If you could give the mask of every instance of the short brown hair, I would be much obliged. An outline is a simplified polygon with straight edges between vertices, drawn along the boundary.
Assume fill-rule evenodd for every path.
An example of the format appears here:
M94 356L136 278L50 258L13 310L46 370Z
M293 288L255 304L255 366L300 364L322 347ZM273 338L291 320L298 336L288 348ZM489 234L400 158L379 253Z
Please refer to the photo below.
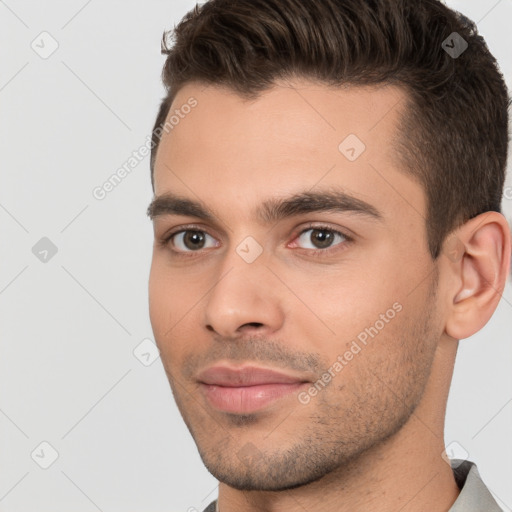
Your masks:
M160 135L174 97L183 85L191 81L228 87L243 97L253 98L280 79L299 77L309 78L331 86L344 85L394 84L405 88L409 101L400 126L399 153L406 171L423 185L427 199L426 223L429 249L433 259L438 257L444 240L451 231L473 217L486 211L500 212L508 149L508 108L510 101L505 83L496 62L472 21L436 0L211 0L194 7L172 31L164 32L161 51L168 56L161 76L168 93L161 104L153 131L151 158L151 179L154 190L154 166ZM467 47L458 57L444 50L443 41L448 39L450 47L454 47L453 35Z

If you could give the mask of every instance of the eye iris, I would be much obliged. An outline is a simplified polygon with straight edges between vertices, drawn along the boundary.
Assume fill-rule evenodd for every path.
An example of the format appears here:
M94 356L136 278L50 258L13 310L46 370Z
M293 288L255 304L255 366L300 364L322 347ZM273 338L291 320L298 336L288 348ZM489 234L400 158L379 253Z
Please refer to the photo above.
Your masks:
M189 231L185 233L183 238L185 246L190 249L199 249L203 247L205 242L205 238L204 234L198 231ZM189 246L189 241L191 243Z
M329 247L333 240L334 236L330 231L322 229L312 229L312 238L314 238L313 243L321 248Z

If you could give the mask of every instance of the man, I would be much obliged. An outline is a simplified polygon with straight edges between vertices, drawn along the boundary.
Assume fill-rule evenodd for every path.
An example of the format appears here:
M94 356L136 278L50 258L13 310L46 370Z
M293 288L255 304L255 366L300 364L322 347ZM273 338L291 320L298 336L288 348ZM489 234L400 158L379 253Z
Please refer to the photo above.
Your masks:
M149 287L151 325L176 402L207 469L219 480L219 496L206 511L500 511L472 462L447 459L443 437L445 409L458 343L481 329L496 310L509 272L511 244L508 225L500 210L507 155L508 94L495 60L469 20L434 0L212 0L191 11L162 45L168 55L162 77L168 90L154 126L151 168L155 196L147 212L154 223L155 241Z

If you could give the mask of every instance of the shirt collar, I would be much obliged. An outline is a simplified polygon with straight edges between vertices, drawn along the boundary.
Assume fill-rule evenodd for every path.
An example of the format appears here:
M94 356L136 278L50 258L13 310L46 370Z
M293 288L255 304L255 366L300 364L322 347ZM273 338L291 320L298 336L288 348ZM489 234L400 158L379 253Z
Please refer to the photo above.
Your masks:
M461 491L456 501L449 510L449 512L480 512L484 510L487 512L503 512L480 477L476 464L468 460L452 459L450 462L456 482Z

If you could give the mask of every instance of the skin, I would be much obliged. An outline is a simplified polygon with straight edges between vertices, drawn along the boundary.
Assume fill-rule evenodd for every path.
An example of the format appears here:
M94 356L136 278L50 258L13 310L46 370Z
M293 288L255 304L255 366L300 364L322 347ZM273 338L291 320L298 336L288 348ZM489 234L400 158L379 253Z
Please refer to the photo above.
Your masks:
M393 143L407 94L396 86L337 88L299 79L279 83L253 100L244 100L231 90L195 83L186 84L176 96L171 111L195 97L199 104L161 140L155 167L155 198L169 192L200 202L215 212L214 222L183 215L160 214L153 219L155 239L149 286L150 317L157 345L179 410L195 441L205 466L219 481L219 511L417 511L448 510L459 494L450 465L442 458L445 409L458 342L480 330L494 313L504 287L510 260L510 232L502 214L487 211L457 229L444 253L433 262L428 251L425 225L426 199L422 187L405 172ZM248 363L280 370L315 383L361 333L397 303L402 309L305 405L295 392L252 414L231 414L213 409L200 391L195 376L203 368L222 362L236 366ZM351 212L312 212L264 224L253 213L268 198L282 198L298 192L324 190L334 186L376 207L382 214L381 221ZM365 152L351 162L337 148L347 134L356 134L366 145ZM309 222L348 234L352 241L336 236L326 248L315 237ZM249 235L261 246L262 254L249 264L235 250ZM202 231L206 245L197 249L180 234L164 243L167 234L191 227Z

